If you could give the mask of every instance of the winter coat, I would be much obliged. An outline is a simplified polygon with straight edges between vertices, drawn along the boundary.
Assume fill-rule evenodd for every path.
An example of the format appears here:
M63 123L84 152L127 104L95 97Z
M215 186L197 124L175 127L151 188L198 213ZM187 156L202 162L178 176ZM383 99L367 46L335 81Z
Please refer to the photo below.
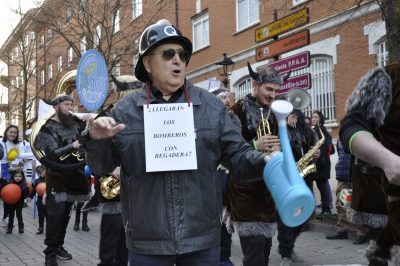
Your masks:
M121 196L123 220L126 234L127 249L140 254L161 255L181 254L201 250L219 245L220 237L221 195L220 182L217 172L217 166L221 163L234 172L247 176L251 173L260 176L265 165L262 154L253 150L251 146L245 142L235 127L232 117L222 102L206 90L198 88L186 81L187 96L183 88L174 93L168 102L187 103L186 95L193 105L194 124L196 135L197 170L146 172L144 127L143 108L146 108L148 91L146 84L142 90L134 92L121 99L107 115L115 119L117 123L125 123L125 129L111 139L91 140L86 143L87 161L94 175L101 176L114 170L116 166L121 166ZM161 99L156 97L152 88L149 94L149 104L166 103Z

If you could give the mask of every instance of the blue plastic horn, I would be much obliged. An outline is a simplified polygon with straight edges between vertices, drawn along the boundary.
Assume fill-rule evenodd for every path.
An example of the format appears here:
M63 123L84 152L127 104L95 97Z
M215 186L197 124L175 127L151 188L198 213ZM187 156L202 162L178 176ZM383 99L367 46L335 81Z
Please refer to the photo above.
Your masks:
M304 181L300 174L293 156L288 136L286 121L287 117L293 109L292 103L284 100L278 100L273 102L271 107L278 121L279 129L279 134L282 152L275 155L269 160L264 169L263 179L271 193L282 222L289 227L295 227L304 223L311 215L314 209L315 203L313 194Z

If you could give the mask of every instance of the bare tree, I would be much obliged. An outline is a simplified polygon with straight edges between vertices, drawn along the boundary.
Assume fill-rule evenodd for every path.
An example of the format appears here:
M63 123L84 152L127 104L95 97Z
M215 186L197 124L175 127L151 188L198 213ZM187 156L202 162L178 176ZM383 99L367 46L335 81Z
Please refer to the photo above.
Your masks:
M33 116L36 99L39 92L37 84L37 75L36 66L43 58L36 55L36 36L28 17L32 14L36 12L36 9L31 9L25 16L21 11L20 7L16 10L11 10L20 16L20 21L7 41L5 46L0 51L0 58L7 62L8 68L8 76L2 76L1 81L3 85L8 88L8 103L4 109L5 115L4 120L9 121L15 118L22 123L22 130L25 132L27 125L28 118Z
M106 62L109 73L120 74L120 68L132 74L133 68L134 55L138 53L138 40L143 29L148 25L155 22L162 14L163 10L173 1L161 1L150 8L146 8L146 12L134 19L132 11L132 0L97 0L99 1L87 0L74 1L68 0L49 0L44 2L38 15L31 18L44 28L50 30L56 35L62 38L63 46L72 49L75 56L72 62L67 62L76 66L83 53L89 49L97 49L103 56ZM107 99L111 96L113 90L110 90ZM46 93L49 95L53 94L54 90Z

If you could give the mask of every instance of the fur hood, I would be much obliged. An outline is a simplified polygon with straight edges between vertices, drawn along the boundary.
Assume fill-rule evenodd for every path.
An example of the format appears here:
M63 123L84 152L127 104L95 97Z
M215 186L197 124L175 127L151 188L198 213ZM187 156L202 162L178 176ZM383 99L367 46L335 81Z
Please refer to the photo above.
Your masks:
M365 115L368 120L373 120L377 126L382 126L392 101L392 82L390 77L383 68L378 67L368 71L360 80L358 84L346 102L346 114L357 113Z

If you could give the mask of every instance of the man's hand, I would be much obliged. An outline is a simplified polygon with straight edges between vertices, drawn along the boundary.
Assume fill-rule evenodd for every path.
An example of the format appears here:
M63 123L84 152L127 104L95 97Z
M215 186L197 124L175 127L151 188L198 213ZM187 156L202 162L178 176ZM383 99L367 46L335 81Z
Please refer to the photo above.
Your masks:
M317 149L313 154L312 156L314 159L318 159L319 158L321 153L320 150L321 149ZM314 147L312 146L310 149L311 149Z
M27 202L31 202L32 198L28 197L26 199Z
M117 178L120 179L120 169L121 169L118 165L118 168L117 166L111 174Z
M77 140L72 143L74 148L75 149L79 149L80 145L81 144L77 141L79 140Z
M100 117L94 120L93 118L89 119L89 133L91 138L94 139L104 139L113 137L125 128L125 124L119 124L117 125L114 119L109 117L103 116L105 117Z
M264 135L266 136L262 136L256 141L255 142L257 150L259 150L265 152L270 152L279 151L280 149L280 140L278 136L274 135Z

